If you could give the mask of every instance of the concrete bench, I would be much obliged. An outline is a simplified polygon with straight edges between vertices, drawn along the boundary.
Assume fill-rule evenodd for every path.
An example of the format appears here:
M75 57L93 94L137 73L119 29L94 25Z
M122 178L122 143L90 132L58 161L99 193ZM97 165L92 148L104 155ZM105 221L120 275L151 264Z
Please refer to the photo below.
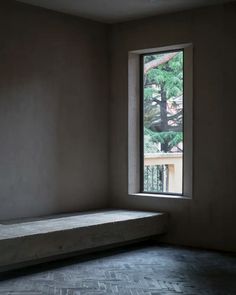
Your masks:
M165 232L167 224L167 214L163 213L136 211L117 210L102 210L104 211L88 212L64 216L55 216L51 218L13 223L3 224L0 225L0 271L3 271L20 266L36 263L43 260L51 260L57 256L87 251L93 251L98 248L120 244L161 234Z

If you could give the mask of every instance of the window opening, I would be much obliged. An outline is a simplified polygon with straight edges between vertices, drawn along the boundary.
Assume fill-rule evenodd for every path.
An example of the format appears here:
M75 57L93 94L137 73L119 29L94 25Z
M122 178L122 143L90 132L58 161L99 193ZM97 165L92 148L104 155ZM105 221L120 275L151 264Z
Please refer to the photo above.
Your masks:
M141 55L141 114L141 173L141 191L146 193L183 194L183 161L184 151L183 140L184 134L183 130L184 104L184 50L175 50L171 51L151 53Z

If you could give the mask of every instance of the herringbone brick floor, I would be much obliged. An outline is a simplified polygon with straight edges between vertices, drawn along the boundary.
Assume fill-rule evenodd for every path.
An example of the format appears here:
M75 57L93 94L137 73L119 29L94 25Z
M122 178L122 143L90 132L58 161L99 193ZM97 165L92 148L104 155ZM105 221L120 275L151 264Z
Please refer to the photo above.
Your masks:
M100 295L104 294L111 295L115 294L122 295L176 295L180 294L191 295L236 295L236 255L230 254L162 245L150 244L140 244L140 245L125 247L118 250L108 251L102 253L91 255L87 255L82 258L75 258L45 265L37 266L2 276L0 283L0 295L76 295L95 294Z

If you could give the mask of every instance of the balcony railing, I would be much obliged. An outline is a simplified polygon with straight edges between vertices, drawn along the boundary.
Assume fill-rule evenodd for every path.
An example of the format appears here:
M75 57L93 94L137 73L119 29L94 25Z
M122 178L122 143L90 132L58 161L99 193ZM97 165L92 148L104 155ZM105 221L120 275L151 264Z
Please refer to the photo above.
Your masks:
M151 192L164 192L168 191L168 165L146 165L148 166L144 166L144 191Z
M160 154L145 154L144 159L144 192L159 192L182 193L182 153L166 153Z

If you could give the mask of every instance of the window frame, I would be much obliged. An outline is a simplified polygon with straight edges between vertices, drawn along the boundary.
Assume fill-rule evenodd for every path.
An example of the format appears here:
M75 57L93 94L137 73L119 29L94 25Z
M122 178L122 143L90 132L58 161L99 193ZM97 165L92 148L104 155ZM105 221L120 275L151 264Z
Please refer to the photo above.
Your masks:
M182 52L183 54L183 143L184 143L184 116L185 106L184 108L185 100L184 102L185 92L184 84L185 78L185 70L184 66L185 62L185 55L184 48L179 48L181 49L174 49L144 53L143 53L139 55L139 59L140 65L139 63L140 71L140 108L139 112L140 116L140 192L143 194L157 194L177 196L183 196L184 178L184 172L185 174L183 162L184 164L184 144L183 144L182 163L182 192L180 193L168 192L163 192L159 193L155 192L150 192L144 191L144 134L143 130L144 124L144 113L143 109L144 105L144 58L145 56L159 54L175 52Z
M168 46L164 46L153 48L129 51L128 56L128 138L128 195L134 196L157 197L171 198L190 199L193 197L193 128L193 47L192 43L186 43L184 44L180 44ZM144 55L153 54L164 53L181 50L184 52L183 71L184 78L183 83L184 90L183 93L183 132L184 136L183 143L183 163L182 194L176 193L166 193L168 192L159 193L143 192L143 177L141 165L143 165L143 138L141 139L143 131L143 123L141 119L141 115L143 118L143 109L141 110L142 105L143 93L141 93L143 88L143 83L141 78L143 74L143 70L141 64L141 60Z

